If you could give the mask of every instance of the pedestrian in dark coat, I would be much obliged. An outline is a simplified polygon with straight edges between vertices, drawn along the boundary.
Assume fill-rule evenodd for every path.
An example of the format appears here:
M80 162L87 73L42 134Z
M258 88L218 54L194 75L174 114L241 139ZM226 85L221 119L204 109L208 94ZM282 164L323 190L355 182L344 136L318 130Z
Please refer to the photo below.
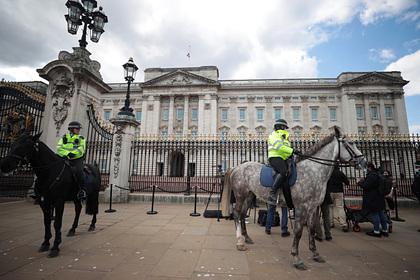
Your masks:
M331 226L330 215L330 207L333 203L328 186L327 188L323 203L319 206L319 209L317 209L317 215L315 223L315 239L322 242L323 238L321 223L321 216L322 216L324 232L325 236L325 240L330 241L332 240L331 232L330 230Z
M362 210L368 212L374 226L374 230L366 233L369 235L375 237L388 236L388 228L387 219L384 213L385 207L385 202L383 194L381 194L379 189L380 183L380 178L378 172L375 167L373 163L369 162L368 165L368 171L365 179L358 182L359 186L361 186L363 190L363 195ZM380 223L383 229L380 232Z

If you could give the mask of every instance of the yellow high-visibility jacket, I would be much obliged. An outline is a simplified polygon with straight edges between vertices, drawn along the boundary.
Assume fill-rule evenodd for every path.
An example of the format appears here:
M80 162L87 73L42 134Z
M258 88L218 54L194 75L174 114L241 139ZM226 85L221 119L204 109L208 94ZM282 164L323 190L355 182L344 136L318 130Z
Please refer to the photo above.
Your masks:
M268 156L269 158L278 157L282 158L283 160L287 160L293 153L293 148L291 148L289 140L289 133L285 130L276 130L271 133L268 139Z

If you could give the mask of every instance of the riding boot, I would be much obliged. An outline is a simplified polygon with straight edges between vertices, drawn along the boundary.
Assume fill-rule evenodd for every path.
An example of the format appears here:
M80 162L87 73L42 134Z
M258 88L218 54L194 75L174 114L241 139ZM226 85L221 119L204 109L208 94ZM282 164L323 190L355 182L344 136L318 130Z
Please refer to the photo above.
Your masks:
M287 207L290 209L294 209L294 205L292 200L290 187L287 182L286 182L283 187L283 193Z
M274 207L277 203L278 192L281 184L280 183L282 179L282 175L279 173L278 173L275 178L272 186L270 190L270 194L267 203L270 205L274 205Z

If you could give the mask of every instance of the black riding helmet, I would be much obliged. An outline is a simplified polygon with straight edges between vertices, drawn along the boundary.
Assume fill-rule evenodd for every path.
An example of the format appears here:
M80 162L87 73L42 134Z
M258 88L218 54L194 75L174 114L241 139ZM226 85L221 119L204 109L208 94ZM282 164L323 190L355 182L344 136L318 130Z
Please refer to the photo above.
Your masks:
M274 125L274 129L277 130L281 130L288 129L288 125L286 120L282 119L278 119L278 121L277 119Z
M68 126L68 130L77 129L81 129L81 124L77 121L74 121L70 122Z

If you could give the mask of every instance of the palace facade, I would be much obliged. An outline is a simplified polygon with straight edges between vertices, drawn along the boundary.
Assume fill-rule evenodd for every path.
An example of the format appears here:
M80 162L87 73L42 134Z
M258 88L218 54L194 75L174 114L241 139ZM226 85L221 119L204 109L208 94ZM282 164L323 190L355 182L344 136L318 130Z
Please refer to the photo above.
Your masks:
M137 119L141 124L137 131L137 135L213 135L218 134L233 135L266 134L271 132L275 119L283 118L287 120L292 134L297 135L304 133L325 133L335 125L343 127L347 133L358 134L380 133L391 134L409 134L403 86L409 83L401 77L401 72L343 72L336 78L223 80L219 79L219 69L214 66L202 66L200 67L172 68L149 68L144 71L144 82L131 84L131 106ZM127 87L126 83L111 83L109 92L102 93L100 97L100 108L96 108L104 120L109 120L115 116L124 104Z

